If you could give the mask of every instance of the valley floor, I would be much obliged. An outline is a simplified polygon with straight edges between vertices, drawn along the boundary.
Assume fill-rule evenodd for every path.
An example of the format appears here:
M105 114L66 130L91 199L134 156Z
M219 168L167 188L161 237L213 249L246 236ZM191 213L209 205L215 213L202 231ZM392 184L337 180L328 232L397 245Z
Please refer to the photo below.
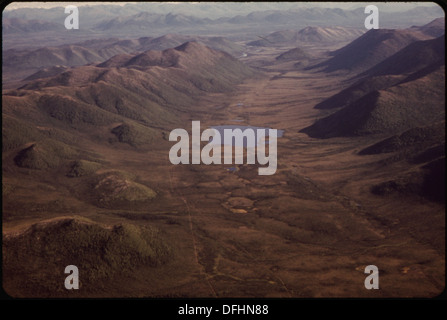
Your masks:
M258 176L257 165L237 165L238 171L227 171L232 165L172 165L167 157L173 142L161 141L149 152L136 151L131 148L113 149L107 145L91 142L89 148L106 159L110 168L124 168L152 187L160 195L148 207L131 210L99 208L83 201L75 191L77 180L56 174L41 180L32 180L32 169L28 173L12 168L3 171L3 183L17 188L4 197L3 233L5 237L22 232L30 223L62 216L85 216L101 224L110 225L124 221L157 227L174 250L174 259L160 267L143 267L129 274L115 275L112 280L73 295L120 297L336 297L432 297L441 293L445 282L444 206L421 199L395 196L381 197L370 193L371 186L387 179L401 164L384 165L379 162L385 155L361 156L356 152L380 139L363 137L349 138L313 139L298 131L314 122L320 113L312 106L340 90L341 77L306 71L286 71L270 67L262 77L248 80L230 94L213 94L196 103L198 112L185 119L185 129L190 130L191 120L200 120L203 128L213 125L234 124L262 126L285 130L284 136L278 139L278 171L272 176ZM364 284L366 276L364 270L367 265L375 265L379 268L380 290L366 290ZM5 278L3 288L12 295L23 295L23 291L17 292L13 281ZM26 187L20 183L24 177L31 181Z

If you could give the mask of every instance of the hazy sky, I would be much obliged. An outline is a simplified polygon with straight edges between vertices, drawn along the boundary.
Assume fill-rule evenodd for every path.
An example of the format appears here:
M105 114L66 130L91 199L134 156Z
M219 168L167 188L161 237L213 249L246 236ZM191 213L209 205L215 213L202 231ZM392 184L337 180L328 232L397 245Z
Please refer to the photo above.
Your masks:
M321 7L332 8L355 9L355 8L364 7L369 4L375 4L382 8L382 10L391 11L408 10L420 6L437 6L437 4L433 2L380 2L378 3L370 2L302 2L303 7ZM4 10L11 10L21 8L41 8L64 7L68 5L84 6L87 5L103 5L107 4L116 5L124 5L128 3L136 3L134 2L11 2ZM291 2L280 3L282 2L274 2L278 5L278 10L284 9L282 5L290 6ZM198 3L191 2L191 6ZM166 3L177 3L175 2L163 2ZM295 4L299 4L301 2L295 2ZM221 6L223 4L218 2Z
M133 3L131 2L12 2L4 9L7 10L11 10L21 8L43 8L64 7L70 5L82 6L87 5L103 5L107 4L116 5L124 5L127 3Z

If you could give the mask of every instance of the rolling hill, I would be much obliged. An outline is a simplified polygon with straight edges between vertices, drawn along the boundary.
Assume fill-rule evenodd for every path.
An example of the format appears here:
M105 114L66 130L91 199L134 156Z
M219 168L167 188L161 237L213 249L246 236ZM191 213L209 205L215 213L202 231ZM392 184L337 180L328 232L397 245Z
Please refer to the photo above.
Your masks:
M315 105L315 109L335 109L344 107L354 102L367 94L377 90L382 90L390 87L398 83L404 79L404 76L399 75L395 76L390 76L370 77L363 79L359 81L347 88Z
M351 41L356 38L360 36L364 33L364 30L360 29L340 27L336 26L334 27L316 27L310 26L303 29L299 30L297 34L296 39L301 42L326 42L324 43L338 42Z
M400 134L394 135L386 139L380 141L364 149L359 152L360 155L368 155L386 153L390 153L403 150L412 152L413 155L421 152L421 150L425 150L439 144L443 141L445 141L445 122L443 121L436 123L428 125L430 126L412 128Z
M435 39L414 42L370 69L359 75L361 79L349 87L316 105L315 108L320 109L331 109L340 108L346 106L369 93L378 90L384 90L400 83L411 81L424 76L434 71L445 64L445 41L443 36Z
M444 36L437 37L439 38L422 41L417 41L410 44L390 57L361 74L360 76L394 75L401 74L406 74L418 71L433 64L440 64L445 63L445 41Z
M391 180L372 186L371 191L372 193L383 196L407 196L414 199L415 196L422 197L429 200L445 204L445 156L430 162L410 172L402 174Z
M256 41L249 42L248 45L253 46L298 46L304 43L333 43L350 41L365 33L362 29L339 27L338 26L332 27L316 27L310 26L300 30L283 30L274 32Z
M429 125L434 122L443 120L445 116L445 67L441 66L434 71L418 79L398 84L384 90L375 90L365 95L332 114L317 121L312 125L301 130L301 132L307 133L310 137L326 138L340 136L349 136L373 134L393 134L419 126Z
M402 49L411 43L420 40L426 40L432 37L426 35L419 31L387 29L372 29L354 41L342 48L332 52L333 57L326 61L313 67L322 67L327 72L331 72L339 70L345 70L353 72L362 72L374 66Z
M24 81L28 81L42 78L46 78L54 76L63 72L70 68L69 67L60 65L56 65L56 66L45 68L42 69L25 78Z
M79 153L53 159L54 150L49 144L58 144L64 136L69 142L77 132L87 133L93 139L99 139L105 142L127 144L135 148L147 147L154 141L154 137L161 137L161 128L169 128L179 121L181 114L190 110L198 97L209 92L227 92L235 85L256 72L226 53L214 50L195 42L188 42L175 48L162 51L147 51L141 54L116 56L101 64L71 68L56 75L29 81L19 89L4 90L2 99L4 124L3 129L4 147L11 150L21 145L16 163L23 166L43 168L54 167L69 160L78 160ZM36 125L40 128L52 127L60 132L47 137L45 129L35 130Z
M425 25L421 26L414 26L410 29L415 29L420 31L423 33L433 37L438 37L444 34L445 32L445 19L443 18L438 18Z
M19 74L23 78L30 76L27 80L37 77L43 77L47 73L54 74L55 71L54 66L79 66L94 63L102 62L114 56L121 54L128 54L150 50L164 50L170 48L176 47L188 41L195 41L217 50L225 51L232 55L238 56L244 52L244 47L229 40L223 37L202 37L172 34L167 34L156 38L144 37L136 39L130 39L122 40L115 38L92 40L81 42L74 45L63 45L55 47L44 47L34 50L19 50L13 49L4 51L3 68L4 80L8 80L8 75L16 80L17 75L17 71L27 71L23 77L24 72ZM51 71L43 70L51 67Z
M432 297L442 292L445 266L445 81L444 44L433 35L439 31L440 22L407 31L425 38L413 41L384 60L357 73L338 72L333 74L304 68L331 58L328 53L363 35L364 7L345 3L351 10L321 8L335 4L290 3L146 3L81 7L81 31L10 31L4 39L4 81L2 100L3 287L10 296L20 298L149 298L157 304L159 299L234 298L369 297L372 292L364 289L364 263L378 261L384 285L373 293L376 297ZM259 163L172 165L172 129L181 128L191 132L191 121L200 120L202 129L231 127L278 128L278 155L277 172L269 177L259 175ZM423 8L423 4L410 4L419 8L411 12L380 12L381 26L404 24L408 27L441 12ZM80 290L64 289L64 267L75 264L80 270ZM29 20L34 15L60 23L63 7L50 10L19 9ZM276 45L246 47L245 43L278 30ZM341 90L346 89L316 106L319 101Z
M293 48L295 49L291 49L281 54L275 58L278 61L286 61L301 60L305 60L309 59L309 56L303 49L299 48Z
M8 293L16 297L24 296L29 297L29 289L33 287L34 297L64 296L68 297L74 294L60 285L66 276L60 272L60 266L76 265L82 272L79 283L80 289L91 293L108 290L104 288L111 279L118 278L121 273L130 271L142 266L149 266L154 269L169 263L173 256L173 250L163 237L160 231L153 227L142 227L127 223L110 226L95 222L87 218L78 216L64 216L54 219L47 219L31 225L20 234L9 236L3 236L4 256L4 274L8 276L3 283ZM32 281L24 280L23 273L37 275ZM33 263L22 263L23 259L33 259Z

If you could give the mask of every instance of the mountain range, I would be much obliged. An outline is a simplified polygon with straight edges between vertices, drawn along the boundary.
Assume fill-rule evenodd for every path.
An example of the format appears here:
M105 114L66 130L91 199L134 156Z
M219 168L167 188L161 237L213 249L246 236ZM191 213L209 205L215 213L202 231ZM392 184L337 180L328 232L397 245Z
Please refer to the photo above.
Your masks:
M326 71L330 72L340 70L347 70L353 72L357 72L364 71L376 65L413 42L419 40L426 40L434 38L444 33L445 24L443 19L436 19L425 25L417 27L416 26L406 29L374 29L370 30L356 40L341 48L331 52L332 58L313 67L321 67ZM411 51L412 47L407 50Z
M376 162L378 167L384 169L394 165L407 170L397 171L390 175L388 180L372 185L370 190L373 194L381 196L397 196L420 197L445 204L445 36L439 32L440 21L436 20L422 27L414 27L404 31L372 30L343 48L335 52L335 56L324 63L327 73L342 67L349 67L357 71L364 70L349 80L355 82L347 88L317 104L315 108L324 110L331 113L321 118L311 125L300 130L312 137L319 138L366 136L380 140L358 152L361 156L376 155L386 156ZM371 57L376 64L365 62L362 58ZM425 38L421 33L430 38L426 40L416 40ZM433 35L439 37L430 39Z
M62 42L72 38L71 43L81 38L85 40L94 38L98 34L128 38L142 37L147 36L156 37L162 34L178 32L178 28L182 28L182 33L195 34L211 34L225 36L235 39L246 38L249 33L252 37L270 32L273 26L276 30L287 29L299 29L315 25L323 27L340 26L363 29L363 21L365 16L363 8L348 9L311 7L301 4L270 4L266 3L258 6L247 3L243 5L235 4L230 6L234 9L225 12L221 6L214 4L210 6L203 4L197 4L189 6L162 4L158 5L130 4L122 7L116 6L86 6L79 7L79 13L83 16L81 28L75 32L67 33L62 22L64 15L62 7L49 9L24 9L8 10L3 13L3 18L5 25L3 29L3 37L8 45L18 45L18 41L13 41L13 37L41 37L42 45L48 45L56 40ZM439 6L423 7L419 6L406 11L381 12L381 28L409 28L408 20L415 24L421 24L428 20L441 17L444 13ZM53 40L44 37L45 32L47 37L50 31ZM229 4L225 4L224 8L230 8ZM9 22L14 19L14 26ZM154 12L154 6L159 7ZM23 42L23 47L28 44ZM243 29L243 33L237 32Z
M162 51L149 50L142 53L117 55L102 63L63 69L58 73L28 81L20 89L4 90L2 99L3 111L3 151L19 147L19 152L28 143L36 140L51 141L50 145L62 145L71 139L77 130L90 132L90 138L103 139L106 143L110 139L129 144L135 147L147 145L154 137L162 134L159 128L168 128L178 122L182 113L186 112L195 104L196 98L206 92L225 92L231 90L234 85L255 72L225 52L215 50L196 42L186 42L180 46ZM36 124L39 128L54 127L58 134L45 139L46 129L35 129ZM45 150L49 148L46 142L37 142L42 155L46 155Z
M286 30L274 32L256 41L249 42L248 45L255 46L296 46L305 43L313 43L317 42L332 43L351 41L363 34L365 30L357 28L333 27L307 27L300 30Z
M397 133L416 126L427 125L433 122L442 120L445 115L445 94L444 83L445 61L444 57L445 47L444 36L433 40L417 41L404 48L371 69L370 74L375 75L367 77L317 105L317 108L325 109L342 108L332 114L319 120L312 125L301 130L311 136L325 138L337 136L343 136L362 135L375 133L388 134ZM420 61L421 56L427 57L427 59ZM393 67L383 69L384 65Z
M368 297L372 294L363 288L365 261L378 261L381 275L386 279L375 297L434 297L444 289L445 243L445 28L442 8L433 3L429 8L420 3L380 3L380 30L364 29L364 6L346 2L341 10L336 3L169 3L134 3L80 7L80 30L64 30L64 8L4 10L3 17L2 157L3 287L12 297L148 297L152 298L229 297ZM191 122L200 120L203 127L278 128L277 158L271 153L273 140L268 142L269 163L278 168L269 178L258 174L258 164L244 163L205 165L172 165L173 140L169 132L180 127L191 133ZM64 290L64 268L67 264L79 266L81 290ZM332 264L329 283L327 270L328 253Z
M44 47L34 50L25 50L11 49L3 52L3 76L4 80L11 78L18 80L28 77L37 72L44 76L41 69L57 66L61 66L70 67L102 62L116 55L126 53L143 52L149 50L163 50L175 47L189 41L196 41L218 50L225 51L233 55L238 56L242 54L244 50L244 46L235 43L223 37L202 37L171 34L167 34L157 38L145 37L134 39L120 39L114 38L93 40L89 40L71 45L63 45L55 47Z

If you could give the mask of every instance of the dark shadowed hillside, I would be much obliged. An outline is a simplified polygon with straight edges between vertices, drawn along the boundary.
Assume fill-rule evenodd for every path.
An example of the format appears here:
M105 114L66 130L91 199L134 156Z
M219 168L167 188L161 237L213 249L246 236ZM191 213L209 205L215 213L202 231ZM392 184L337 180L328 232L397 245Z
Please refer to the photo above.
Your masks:
M372 29L346 46L333 52L333 57L327 61L316 66L317 67L324 67L324 70L330 72L338 70L346 70L358 72L366 70L389 57L413 42L419 40L423 40L432 38L418 31L385 29L380 29L376 30Z
M68 69L68 67L66 66L56 65L56 66L45 68L42 69L25 78L24 81L37 80L35 79L46 78L51 77L56 75L62 73Z
M422 166L416 170L403 174L392 180L387 181L372 187L371 191L375 194L383 196L408 196L412 197L417 196L423 197L430 200L445 204L445 168L446 162L445 156L435 160L434 160Z
M416 80L396 85L385 90L373 91L356 100L345 107L329 116L317 121L312 125L300 131L314 137L326 138L338 136L348 136L381 133L391 134L418 126L423 126L444 119L445 111L444 67L440 67L435 71Z
M445 40L443 35L435 39L414 42L375 66L359 76L369 75L367 76L387 75L391 75L411 73L422 69L430 65L435 64L439 65L445 63Z
M299 48L294 48L283 53L275 58L278 61L287 61L300 60L304 60L309 59L309 56L303 49Z
M401 134L390 137L364 149L359 152L360 155L368 155L373 154L388 153L410 149L413 153L417 153L441 142L445 140L445 122L440 122L424 127L418 127L407 130Z
M433 72L441 67L445 64L445 42L443 36L435 39L422 41L416 41L367 71L360 75L362 78L354 84L316 105L315 108L320 109L331 109L344 107L369 93L378 90L383 90L404 82L412 81L425 76Z
M353 85L345 89L325 100L319 103L314 107L317 109L335 109L344 107L354 102L369 93L378 90L382 90L390 87L398 83L404 79L404 76L399 75L397 76L391 76L369 77L365 79L361 80L357 82Z

